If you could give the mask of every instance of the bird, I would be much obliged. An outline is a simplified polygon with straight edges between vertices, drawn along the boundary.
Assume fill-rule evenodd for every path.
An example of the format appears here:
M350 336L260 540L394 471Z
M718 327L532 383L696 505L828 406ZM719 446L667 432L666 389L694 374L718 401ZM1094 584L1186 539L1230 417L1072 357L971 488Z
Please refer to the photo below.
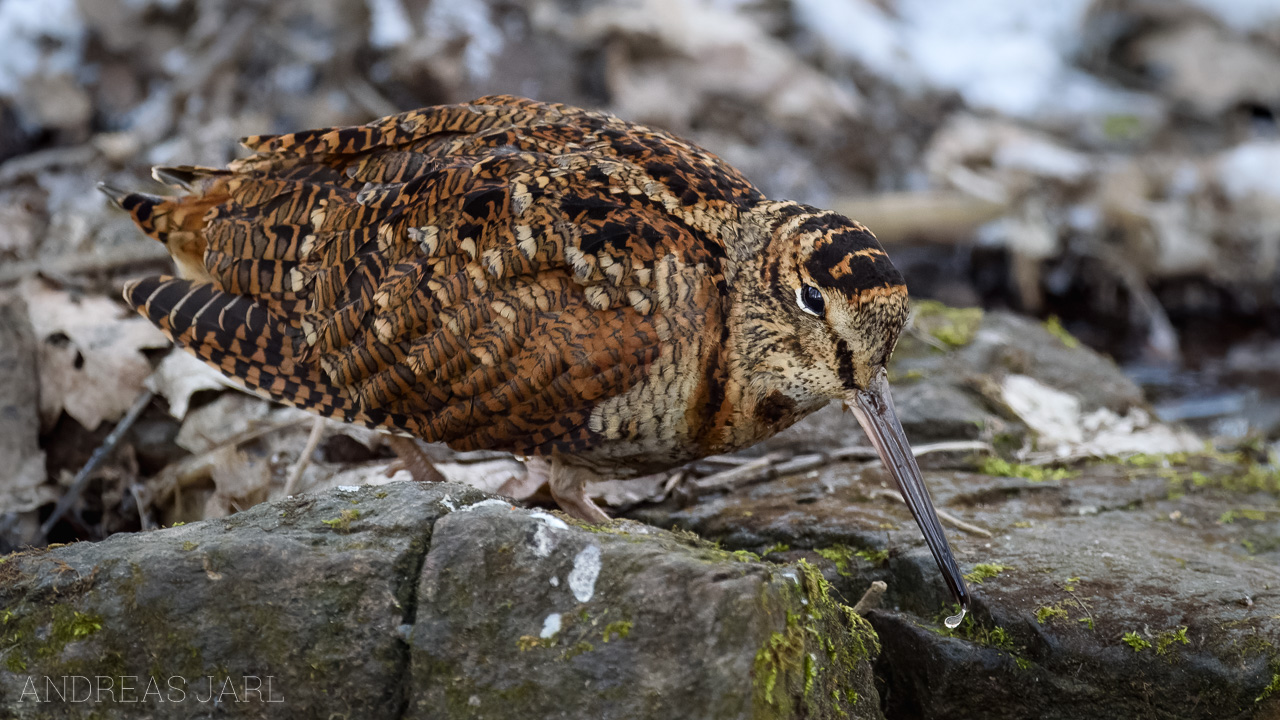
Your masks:
M670 133L571 105L500 95L404 112L360 125L243 138L250 154L223 167L155 167L152 175L181 194L159 195L102 188L147 235L164 243L176 263L177 275L146 277L126 285L124 299L180 346L258 395L324 416L463 450L499 450L542 460L553 497L565 512L593 523L609 519L585 494L587 482L651 474L760 442L834 400L852 410L899 486L963 615L970 597L892 403L885 367L910 313L906 283L870 230L839 213L766 196L722 158Z

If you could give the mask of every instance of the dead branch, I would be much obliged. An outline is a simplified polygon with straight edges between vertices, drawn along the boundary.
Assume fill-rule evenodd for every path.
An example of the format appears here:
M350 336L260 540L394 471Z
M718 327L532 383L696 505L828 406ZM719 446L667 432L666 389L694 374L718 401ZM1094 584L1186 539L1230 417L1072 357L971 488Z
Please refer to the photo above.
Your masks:
M110 456L125 434L137 420L150 403L154 396L150 390L144 390L125 415L94 452L86 464L77 474L68 490L58 502L53 511L40 528L41 538L47 538L49 532L78 499L93 472Z
M858 445L840 448L829 453L820 453L791 457L784 453L773 453L696 480L692 484L692 492L696 496L768 481L778 477L811 471L833 463L855 460L872 460L879 457L872 447ZM916 457L932 453L963 451L991 451L991 445L980 441L948 441L917 446L913 451Z
M986 538L994 537L992 533L984 528L967 522L947 512L935 508L935 512L940 520L964 532ZM886 489L874 489L868 495L874 499L889 499L906 504L898 491Z

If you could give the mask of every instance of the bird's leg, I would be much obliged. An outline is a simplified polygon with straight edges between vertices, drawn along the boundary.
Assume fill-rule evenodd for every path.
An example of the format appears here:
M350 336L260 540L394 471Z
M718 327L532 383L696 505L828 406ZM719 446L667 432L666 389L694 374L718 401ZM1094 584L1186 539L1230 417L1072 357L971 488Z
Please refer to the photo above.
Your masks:
M579 519L594 524L607 524L611 519L585 493L586 482L594 477L594 473L582 468L566 465L559 457L553 456L551 460L551 471L549 483L551 494L563 511Z
M520 500L526 499L538 493L544 483L549 486L551 467L549 461L542 457L532 456L523 459L524 474L511 476L495 491L497 494Z
M402 468L409 471L414 481L421 482L443 482L447 479L436 469L426 452L412 439L394 435L388 434L383 437L388 445L396 454L398 459L388 470L389 475Z

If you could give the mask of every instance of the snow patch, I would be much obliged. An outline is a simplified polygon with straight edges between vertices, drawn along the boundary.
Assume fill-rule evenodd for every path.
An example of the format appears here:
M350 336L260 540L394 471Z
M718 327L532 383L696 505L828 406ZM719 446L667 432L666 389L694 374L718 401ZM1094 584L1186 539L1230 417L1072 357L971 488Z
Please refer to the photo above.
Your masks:
M374 48L382 49L398 47L412 38L412 27L408 16L400 0L366 0L370 16L369 42Z
M463 61L471 80L486 80L491 73L493 58L503 49L503 33L492 22L490 6L481 0L450 0L446 2L432 2L426 11L425 24L427 39L442 47L452 44L460 36L465 36L467 40L463 55Z
M1002 395L1005 402L1045 443L1068 443L1077 444L1083 441L1083 430L1080 423L1081 408L1079 399L1073 395L1048 386L1028 376L1022 375L1011 375L1005 379L1002 388Z
M26 79L35 74L73 74L80 65L86 31L75 0L6 0L0 3L0 96L13 95L20 92Z
M1021 171L1066 182L1078 182L1093 170L1092 163L1087 155L1037 137L1012 137L997 147L992 155L992 163L998 167Z
M1167 453L1193 451L1200 447L1200 441L1193 433L1157 422L1146 412L1138 408L1131 409L1123 416L1103 407L1085 414L1078 398L1023 375L1010 375L1002 384L1002 398L1027 426L1036 433L1042 448L1053 448L1059 456L1075 455L1110 456L1136 453Z
M1220 154L1217 164L1218 181L1227 197L1236 202L1254 196L1260 196L1280 199L1280 173L1275 172L1280 165L1280 141L1270 140L1244 143Z
M183 0L124 0L125 5L133 9L146 9L152 7L156 7L168 10L172 10L180 5Z
M893 78L902 85L913 86L918 84L919 78L904 47L902 32L897 20L876 4L863 0L795 0L794 7L798 22L819 37L831 50L844 57L854 59L878 75Z
M908 91L918 90L922 84L958 92L971 107L992 110L1023 119L1107 114L1146 115L1157 112L1159 102L1149 96L1113 88L1071 66L1083 24L1093 0L1065 0L1053 3L1029 3L1024 0L899 0L894 17L871 0L795 0L796 19L835 53L859 63Z

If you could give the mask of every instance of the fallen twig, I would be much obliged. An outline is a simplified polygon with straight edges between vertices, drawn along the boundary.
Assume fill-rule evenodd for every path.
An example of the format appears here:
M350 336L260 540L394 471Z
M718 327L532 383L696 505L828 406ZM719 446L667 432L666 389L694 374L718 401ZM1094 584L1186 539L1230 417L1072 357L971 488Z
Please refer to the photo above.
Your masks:
M907 328L907 333L917 339L934 349L943 352L949 352L951 348L943 342L932 335L913 325Z
M193 94L200 89L212 78L218 75L221 69L235 60L237 52L250 35L249 31L259 19L256 12L245 8L226 21L221 31L215 35L211 44L202 52L187 63L186 70L175 79L174 92L179 95Z
M994 537L992 533L984 528L964 521L949 513L935 508L935 512L940 520L954 527L959 530L983 537L988 538ZM906 503L897 491L882 488L872 490L868 495L875 500L881 498L895 500L901 503Z
M145 486L136 481L129 484L129 491L137 509L139 517L140 526L142 531L153 530L154 526L149 517L143 501L143 494L146 490Z
M1007 198L982 198L966 192L929 190L888 193L834 199L831 204L836 211L859 220L875 230L877 238L885 244L911 240L927 239L935 242L952 243L968 240L979 226L1006 213L1009 205Z
M375 116L387 116L392 115L400 111L399 107L384 96L372 85L356 74L347 79L344 87L348 96L364 109Z
M854 460L873 460L879 457L872 447L857 445L837 449L829 453L819 453L790 457L784 453L773 453L693 481L693 494L700 495L768 481L779 477L813 470L832 463ZM916 457L932 453L962 451L991 451L989 443L978 441L948 441L919 445L912 450Z
M321 417L316 417L306 443L287 480L284 490L285 497L293 495L305 470L310 463L311 457L323 436L323 432L327 421Z
M958 441L943 441L919 445L913 449L913 454L918 457L928 454L946 452L983 451L989 453L993 452L993 448L990 443L977 440L962 440Z
M7 185L25 176L36 175L53 167L66 166L84 166L98 156L98 150L91 144L86 143L78 146L48 148L12 158L0 164L0 185Z
M758 482L776 477L779 464L787 458L785 453L771 453L732 468L694 481L695 495Z
M757 458L737 455L710 455L699 460L696 462L717 465L739 466L752 462Z
M125 434L151 402L154 396L150 390L144 390L125 415L94 452L86 464L77 474L68 490L58 502L53 511L40 528L41 537L47 539L50 531L79 497L92 473L110 456Z
M865 615L865 613L878 607L881 600L887 589L887 584L882 581L874 581L853 608L853 612L861 615Z
M109 254L101 255L86 253L63 255L45 259L8 263L0 268L0 285L18 282L23 278L39 273L45 274L56 278L77 275L108 272L135 265L165 262L171 259L164 245L157 242L149 241L144 243L136 243L114 247Z
M151 481L156 503L161 504L168 502L169 498L183 487L203 480L209 477L218 458L218 451L257 439L266 435L295 427L310 421L311 417L301 417L241 433L218 444L196 455L192 455L166 467L158 476Z
M672 496L676 491L684 485L688 475L687 471L683 469L678 469L671 473L662 484L657 494L648 500L652 502L661 502Z

